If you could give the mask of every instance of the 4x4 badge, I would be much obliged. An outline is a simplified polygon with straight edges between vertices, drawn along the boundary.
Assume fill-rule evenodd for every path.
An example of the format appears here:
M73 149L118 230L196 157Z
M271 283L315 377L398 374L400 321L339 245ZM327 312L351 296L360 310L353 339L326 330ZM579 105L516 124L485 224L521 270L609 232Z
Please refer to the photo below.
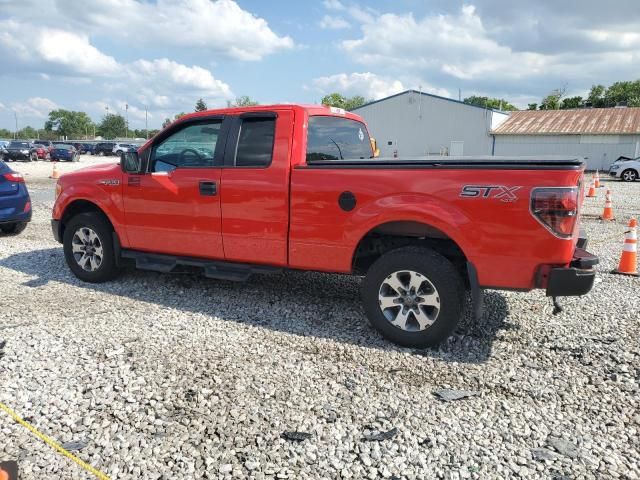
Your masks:
M97 182L99 185L112 186L116 186L120 184L120 180L116 179L103 179L105 180L100 180Z

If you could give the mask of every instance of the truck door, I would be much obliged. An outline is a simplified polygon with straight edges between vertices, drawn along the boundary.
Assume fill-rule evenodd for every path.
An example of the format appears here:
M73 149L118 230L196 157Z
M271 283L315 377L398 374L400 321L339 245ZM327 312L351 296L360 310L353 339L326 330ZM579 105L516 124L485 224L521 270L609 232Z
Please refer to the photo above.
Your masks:
M293 110L280 110L276 112L252 112L235 117L230 132L225 152L224 167L222 171L220 186L222 217L222 230L225 258L230 261L276 265L287 265L287 255L289 208L289 162L294 116Z
M176 124L174 128L162 133L151 147L146 174L125 174L123 189L123 198L129 244L131 249L186 256L219 259L224 259L221 230L220 189L221 168L229 119L218 117L198 118Z

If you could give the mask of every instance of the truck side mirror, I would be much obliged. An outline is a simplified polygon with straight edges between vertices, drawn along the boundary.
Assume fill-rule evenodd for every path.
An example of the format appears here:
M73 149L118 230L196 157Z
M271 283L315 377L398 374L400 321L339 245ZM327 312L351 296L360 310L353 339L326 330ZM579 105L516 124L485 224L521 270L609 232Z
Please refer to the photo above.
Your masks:
M375 138L371 137L370 139L373 155L374 158L379 157L380 153L380 151L377 146L377 142Z
M139 173L140 171L141 163L137 151L128 151L122 153L121 156L120 165L123 172L128 173Z

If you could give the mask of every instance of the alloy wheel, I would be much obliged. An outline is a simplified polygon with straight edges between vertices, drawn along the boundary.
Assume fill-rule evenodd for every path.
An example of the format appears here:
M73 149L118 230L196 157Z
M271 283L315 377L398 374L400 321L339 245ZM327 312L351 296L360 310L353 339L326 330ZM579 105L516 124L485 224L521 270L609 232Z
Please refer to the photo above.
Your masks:
M103 246L101 240L93 229L86 227L81 227L76 230L72 239L72 251L74 258L78 265L86 271L92 272L99 269L103 260Z
M405 331L421 331L430 327L437 319L440 312L440 297L436 288L428 278L418 272L407 270L395 272L385 278L380 286L378 298L381 311L385 318L394 326Z

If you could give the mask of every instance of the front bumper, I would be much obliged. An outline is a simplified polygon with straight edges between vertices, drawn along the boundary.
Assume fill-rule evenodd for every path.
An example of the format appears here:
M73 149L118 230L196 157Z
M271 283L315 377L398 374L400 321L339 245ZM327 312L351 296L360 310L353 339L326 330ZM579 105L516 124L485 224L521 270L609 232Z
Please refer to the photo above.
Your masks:
M4 154L4 155L6 159L13 160L25 160L30 158L30 153L25 153L27 154L20 152L10 151Z
M595 280L596 272L594 268L599 262L598 257L579 247L574 252L573 260L568 267L553 268L549 271L546 291L546 295L555 297L560 296L579 296L588 293L592 288Z

